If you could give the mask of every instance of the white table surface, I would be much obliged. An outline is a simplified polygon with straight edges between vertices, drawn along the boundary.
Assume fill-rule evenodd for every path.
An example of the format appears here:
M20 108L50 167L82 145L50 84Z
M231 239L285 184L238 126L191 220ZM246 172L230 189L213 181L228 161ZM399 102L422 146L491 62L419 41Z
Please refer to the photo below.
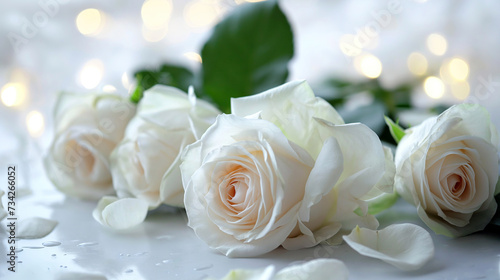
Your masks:
M257 258L228 258L209 249L186 224L187 218L184 211L170 212L165 209L150 214L144 223L127 232L115 232L104 228L93 219L91 213L97 203L66 197L54 189L43 174L31 180L32 194L17 199L19 219L36 216L55 220L59 222L53 232L41 239L19 240L19 247L41 247L37 249L25 248L18 255L17 272L13 273L9 272L5 261L0 262L0 279L74 279L57 277L67 276L67 272L90 272L104 275L108 279L202 279L208 276L222 277L232 268L261 268L273 263L278 269L288 265L318 257L335 258L343 261L349 269L350 279L500 279L500 239L499 232L484 232L457 239L451 239L431 233L435 246L435 258L418 271L410 272L401 271L379 260L361 256L345 244L338 246L318 246L314 248L295 251L288 251L282 248ZM403 201L399 201L395 206L380 216L381 228L393 222L410 222L422 225L414 209ZM4 257L8 238L6 232L0 232L0 251ZM61 245L53 247L45 247L41 244L48 241L59 241ZM91 245L79 246L90 241Z

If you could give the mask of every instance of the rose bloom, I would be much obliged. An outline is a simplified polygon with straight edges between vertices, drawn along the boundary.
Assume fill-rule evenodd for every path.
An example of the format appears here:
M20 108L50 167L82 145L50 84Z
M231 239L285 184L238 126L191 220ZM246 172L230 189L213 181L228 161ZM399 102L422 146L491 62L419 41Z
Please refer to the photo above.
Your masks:
M494 196L499 174L499 165L498 150L499 138L497 130L491 122L488 112L479 105L463 104L454 106L444 112L440 116L428 119L421 124L408 130L398 146L395 158L396 169L395 186L397 190L405 200L417 206L418 214L423 221L433 230L437 233L449 236L463 236L483 229L493 217L497 207Z
M296 249L310 247L353 228L357 225L373 228L378 226L377 220L367 213L367 203L359 198L367 194L382 178L385 168L385 160L383 148L376 134L363 124L346 125L331 105L322 99L316 97L306 82L292 82L257 95L232 100L232 115L221 115L199 140L186 149L181 166L182 178L185 190L185 204L190 226L200 238L210 246L231 257L244 257L260 255L270 251L281 245L288 249Z
M202 100L197 100L191 88L189 95L173 87L157 85L147 91L138 106L137 114L129 123L124 138L111 155L111 170L113 178L113 184L119 197L136 197L146 201L152 209L163 203L173 206L183 206L184 193L179 166L181 153L186 146L196 141L215 120L216 116L220 113L214 106Z
M55 124L55 136L44 162L47 175L58 189L69 195L83 198L96 200L105 195L113 193L112 180L110 170L109 157L112 151L123 136L126 126L135 113L135 106L126 99L116 95L108 94L82 94L62 93L59 97L55 110L54 120Z

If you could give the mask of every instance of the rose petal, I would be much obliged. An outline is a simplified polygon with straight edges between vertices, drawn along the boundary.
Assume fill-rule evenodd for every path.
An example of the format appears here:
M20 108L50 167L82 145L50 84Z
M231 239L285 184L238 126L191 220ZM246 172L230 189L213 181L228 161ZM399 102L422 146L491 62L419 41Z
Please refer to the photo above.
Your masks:
M272 280L275 273L275 266L271 265L263 269L253 270L238 269L230 271L225 277L220 280ZM205 280L213 279L214 278L209 278Z
M411 224L396 224L388 227L382 230L374 230L364 229L357 227L348 235L343 237L350 247L362 255L379 259L403 270L415 270L420 268L432 258L434 254L434 245L432 239L426 230L418 226Z
M316 259L300 265L296 265L285 268L278 272L274 279L276 280L299 279L328 279L333 280L348 279L348 269L342 261L334 259Z
M101 199L93 212L93 217L101 224L117 230L122 230L130 228L143 222L147 214L148 208L148 203L140 199L134 198L127 198L119 199L115 197L106 196Z
M18 224L17 237L23 239L36 239L44 237L53 231L58 222L53 220L36 217L33 217L22 220L20 220Z

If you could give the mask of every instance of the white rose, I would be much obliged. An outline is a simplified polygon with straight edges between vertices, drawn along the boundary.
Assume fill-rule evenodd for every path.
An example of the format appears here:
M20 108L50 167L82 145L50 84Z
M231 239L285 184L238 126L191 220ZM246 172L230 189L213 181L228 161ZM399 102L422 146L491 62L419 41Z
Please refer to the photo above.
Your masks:
M493 216L497 207L494 196L499 174L499 167L498 148L499 138L497 130L491 122L488 112L479 105L463 104L452 107L437 117L428 119L420 125L407 130L405 135L399 144L395 156L396 169L395 187L405 200L417 206L419 216L427 225L437 233L452 236L462 236L481 230L486 226Z
M190 226L195 230L196 234L210 246L232 257L254 256L268 252L281 245L288 249L295 249L313 246L345 230L350 230L357 225L373 228L378 226L376 219L367 214L367 203L359 199L369 192L382 177L385 169L384 151L376 134L364 125L358 124L343 125L343 121L333 108L323 100L315 97L306 82L292 82L258 95L232 100L232 115L220 115L213 126L208 129L201 139L188 147L183 157L181 168L185 192L185 204Z
M54 116L55 128L55 137L44 162L47 175L58 189L67 194L78 197L97 200L104 195L113 193L113 189L109 163L109 156L116 145L122 138L127 124L135 113L135 106L125 99L116 95L106 94L80 94L62 93L59 97Z
M137 197L147 202L151 208L163 203L173 206L183 206L183 200L184 192L179 168L180 162L180 154L186 146L196 141L215 120L216 116L220 113L215 107L202 100L197 100L191 88L188 95L177 88L157 85L146 92L139 104L137 114L130 122L126 130L124 139L116 148L111 156L111 170L113 177L113 185L119 197Z

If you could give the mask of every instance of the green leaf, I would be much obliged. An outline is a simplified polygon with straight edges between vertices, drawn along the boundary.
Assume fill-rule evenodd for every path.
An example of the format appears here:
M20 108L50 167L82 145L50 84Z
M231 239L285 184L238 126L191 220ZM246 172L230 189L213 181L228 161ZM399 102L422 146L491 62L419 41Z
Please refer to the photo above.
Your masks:
M133 93L131 97L131 102L138 103L142 97L145 90L147 90L157 84L167 85L171 86L176 87L186 92L190 86L195 84L195 80L192 72L185 68L180 66L176 66L164 64L159 69L155 70L143 70L137 71L134 75L137 81L137 86Z
M338 111L343 118L346 123L360 122L366 125L375 132L379 134L383 131L384 127L384 120L385 108L383 104L379 102L375 102L369 105L363 106L353 110L346 110L340 107Z
M396 123L394 123L391 119L386 116L384 118L386 123L390 130L390 132L396 143L400 143L399 142L405 135L404 129Z
M201 54L203 60L202 67L202 79L204 92L225 112L229 112L231 97L240 97L255 94L280 85L286 81L288 74L288 63L293 56L294 51L293 40L293 35L290 24L278 5L277 1L267 1L247 4L238 7L226 18L216 25L211 36L202 49Z

